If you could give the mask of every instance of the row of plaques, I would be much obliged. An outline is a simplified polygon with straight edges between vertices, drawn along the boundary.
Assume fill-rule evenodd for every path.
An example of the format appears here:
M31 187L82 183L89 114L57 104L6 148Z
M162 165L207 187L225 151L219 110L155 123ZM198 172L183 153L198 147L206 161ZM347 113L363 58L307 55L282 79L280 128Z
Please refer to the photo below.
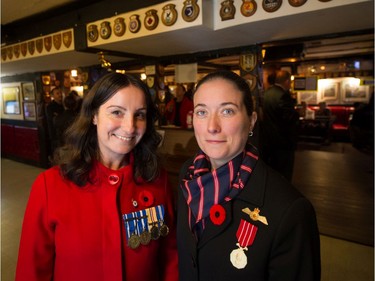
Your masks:
M100 24L100 28L96 24L92 24L88 26L87 35L88 41L95 42L99 37L99 36L103 39L108 39L112 34L112 30L110 21L105 21ZM200 10L199 6L197 4L197 0L185 0L183 8L181 13L183 19L188 22L192 22L198 17ZM162 9L161 22L166 26L170 26L174 25L178 17L178 13L176 9L176 5L172 4L166 4ZM143 24L147 30L154 30L158 26L159 22L159 17L156 9L151 9L146 12ZM126 31L126 27L125 20L123 17L119 17L114 20L113 33L117 36L123 36ZM129 24L128 28L131 33L136 33L140 30L141 26L140 15L135 14L129 17Z
M61 33L63 34L59 33L34 40L18 44L4 48L2 48L1 53L2 59L6 61L7 57L10 61L14 57L18 59L22 53L23 58L29 53L30 55L34 55L36 50L38 53L42 53L44 48L47 52L51 52L52 46L57 50L60 50L62 44L67 48L71 47L72 41L72 30Z

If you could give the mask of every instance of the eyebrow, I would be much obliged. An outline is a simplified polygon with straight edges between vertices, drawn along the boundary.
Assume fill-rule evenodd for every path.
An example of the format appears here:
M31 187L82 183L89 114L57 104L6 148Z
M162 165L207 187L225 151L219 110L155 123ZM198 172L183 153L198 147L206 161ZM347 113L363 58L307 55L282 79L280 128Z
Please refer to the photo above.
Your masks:
M225 103L221 103L220 106L221 107L225 106L230 105L234 106L238 108L239 106L236 104L232 102L223 102ZM193 107L195 108L200 106L204 107L208 106L206 104L200 103L195 106Z
M121 106L117 105L111 105L107 107L107 109L116 108L117 108L127 111L127 109ZM135 110L137 111L141 111L146 110L147 112L147 107L142 107Z

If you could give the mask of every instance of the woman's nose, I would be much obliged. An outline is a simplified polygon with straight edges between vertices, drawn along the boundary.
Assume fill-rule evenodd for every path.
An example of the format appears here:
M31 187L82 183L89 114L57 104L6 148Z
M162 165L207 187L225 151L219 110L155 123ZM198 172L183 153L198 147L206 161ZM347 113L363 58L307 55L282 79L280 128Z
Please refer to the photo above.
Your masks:
M214 115L213 115L209 117L208 122L208 131L211 133L216 134L214 133L219 133L221 129L220 128L220 123L218 117Z
M121 123L121 128L127 133L133 133L135 129L135 121L133 117L127 116L125 117L124 117Z

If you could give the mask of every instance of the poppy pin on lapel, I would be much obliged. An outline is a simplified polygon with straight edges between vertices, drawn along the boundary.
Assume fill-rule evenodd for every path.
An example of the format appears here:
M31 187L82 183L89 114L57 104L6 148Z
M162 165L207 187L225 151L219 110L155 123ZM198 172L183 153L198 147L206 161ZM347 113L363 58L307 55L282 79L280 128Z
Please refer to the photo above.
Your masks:
M255 208L254 211L252 211L248 208L245 208L241 210L243 211L243 212L249 215L250 219L254 221L259 221L266 225L268 225L268 224L267 220L265 216L259 216L260 210L259 208Z

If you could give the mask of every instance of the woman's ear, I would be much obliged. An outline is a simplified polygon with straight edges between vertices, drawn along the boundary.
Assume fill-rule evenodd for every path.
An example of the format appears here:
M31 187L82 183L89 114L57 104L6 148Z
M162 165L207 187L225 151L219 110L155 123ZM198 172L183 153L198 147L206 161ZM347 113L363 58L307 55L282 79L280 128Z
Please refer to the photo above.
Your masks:
M93 118L92 123L95 125L97 125L97 114L95 114Z
M255 124L257 120L257 113L254 111L253 111L251 116L250 117L250 131L253 131Z

